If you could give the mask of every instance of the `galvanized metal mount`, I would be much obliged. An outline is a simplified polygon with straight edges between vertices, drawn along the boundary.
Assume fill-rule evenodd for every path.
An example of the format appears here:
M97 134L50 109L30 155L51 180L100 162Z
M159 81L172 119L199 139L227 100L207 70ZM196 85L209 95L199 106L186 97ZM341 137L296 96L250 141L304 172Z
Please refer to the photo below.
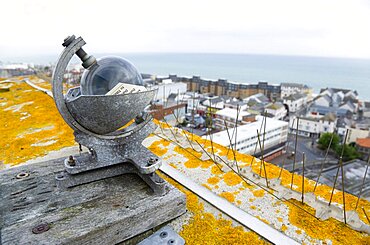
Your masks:
M136 245L183 245L185 244L185 240L170 227L169 226L165 226L148 237Z
M136 93L105 96L106 95L82 95L80 87L70 89L64 97L63 92L63 76L70 60L75 53L83 62L83 66L88 69L96 62L95 58L87 54L81 47L86 44L81 37L70 36L64 40L63 44L65 48L58 61L52 79L52 90L56 105L65 122L74 130L75 140L89 149L89 153L78 156L71 156L65 160L65 171L57 174L56 179L59 187L71 187L127 173L137 173L157 194L164 194L166 190L165 182L154 172L161 166L161 161L140 143L156 128L150 115L143 111L154 97L156 91L152 90ZM120 128L134 120L128 127Z

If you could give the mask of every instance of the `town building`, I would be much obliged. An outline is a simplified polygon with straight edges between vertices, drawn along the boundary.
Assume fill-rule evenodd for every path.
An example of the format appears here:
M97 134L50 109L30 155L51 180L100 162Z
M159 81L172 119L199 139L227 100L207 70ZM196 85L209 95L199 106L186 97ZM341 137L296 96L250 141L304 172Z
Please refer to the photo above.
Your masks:
M359 129L347 126L346 126L344 130L338 130L338 134L342 137L342 141L344 141L346 132L348 130L347 140L344 143L348 144L353 143L355 143L358 138L365 138L370 137L370 133L369 129ZM341 133L341 134L339 133L340 131Z
M187 77L182 77L176 76L176 81L180 81L186 83L188 91L198 92L203 93L210 93L217 96L227 95L228 96L243 99L249 96L256 94L261 93L268 97L269 99L274 100L278 100L281 95L281 86L278 84L269 84L266 82L260 82L256 84L242 83L230 81L223 79L213 80L215 79L204 79L199 76Z
M356 148L358 152L362 154L363 158L363 159L367 159L370 155L370 138L357 138L356 143Z
M187 92L187 86L185 83L172 81L172 79L161 79L160 82L156 82L152 84L146 84L146 86L150 89L157 89L157 93L155 97L155 101L166 101L170 94L183 94Z
M311 97L313 92L312 88L308 87L307 85L296 83L281 83L281 98L287 97L294 94L305 94L308 96L306 97Z
M266 106L265 110L268 116L274 118L272 119L282 120L286 117L287 113L287 111L285 107L282 103L277 102Z
M221 130L225 130L226 128L225 124L226 122L227 128L233 128L237 125L242 125L255 121L255 116L246 111L229 108L225 108L221 110L220 110L215 113L214 125L216 129Z
M322 133L332 133L335 131L336 127L337 120L334 114L329 114L325 116L320 118L312 117L299 117L299 120L295 117L290 118L289 127L290 127L290 131L295 134L297 130L297 120L298 122L298 135L306 137L315 138L319 138Z
M185 112L186 104L182 103L175 103L171 102L173 103L165 103L159 104L159 103L151 105L149 112L155 119L164 121L170 125L172 126L176 126L184 120L185 116Z
M246 102L235 99L236 100L232 99L234 100L230 100L226 102L225 103L225 108L237 109L242 111L248 109L248 104Z
M289 110L289 114L291 112L293 113L299 111L305 107L307 103L307 95L303 93L296 93L294 94L290 94L290 95L283 98L283 103L286 104Z
M242 153L249 154L254 154L255 149L258 141L257 130L261 131L261 125L264 117L258 115L255 122L250 123L236 127L237 133L232 135L226 130L222 131L212 134L212 139L214 142L227 147L234 147L235 138L236 136L236 150ZM267 157L271 155L277 155L281 153L287 141L288 131L288 122L286 122L269 118L266 118L266 126L264 148L264 157ZM261 150L258 144L255 156L259 156L261 154ZM261 132L260 139L262 144L263 137ZM230 143L229 134L232 138Z
M338 117L345 117L352 118L353 114L357 112L358 108L358 95L356 91L341 89L327 88L321 90L319 96L315 98L315 99L309 109L309 113L313 116L320 117L325 115L329 113L334 113Z

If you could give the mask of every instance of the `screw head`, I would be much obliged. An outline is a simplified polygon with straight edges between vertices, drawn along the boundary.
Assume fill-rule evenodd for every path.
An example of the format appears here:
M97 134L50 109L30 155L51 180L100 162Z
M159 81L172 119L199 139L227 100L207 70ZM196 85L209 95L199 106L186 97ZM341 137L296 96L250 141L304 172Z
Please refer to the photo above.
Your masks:
M75 166L75 160L72 155L70 156L69 156L68 160L68 164L71 166Z
M47 223L42 223L40 224L39 224L36 226L32 228L32 231L34 234L38 234L48 231L50 227L49 226Z
M150 166L154 164L155 164L158 159L153 157L150 157L148 161L148 166Z

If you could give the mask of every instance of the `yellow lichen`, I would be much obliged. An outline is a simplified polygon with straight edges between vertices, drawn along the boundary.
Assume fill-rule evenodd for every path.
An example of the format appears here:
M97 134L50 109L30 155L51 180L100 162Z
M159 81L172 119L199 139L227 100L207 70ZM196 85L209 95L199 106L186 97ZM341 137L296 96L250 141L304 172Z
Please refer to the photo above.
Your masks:
M229 186L234 186L241 183L243 181L241 177L233 172L231 171L223 175L223 179L225 183Z
M281 217L277 217L277 219L279 222L283 222L283 219Z
M283 224L282 223L281 229L284 233L287 229L287 226Z
M263 197L265 195L265 191L262 189L257 190L253 191L253 195L256 197Z
M314 215L316 210L307 205L295 200L289 200L291 202L307 211L306 212L288 202L284 202L288 206L290 210L289 215L289 219L290 223L304 231L308 235L312 238L318 239L322 240L329 239L335 244L370 244L370 238L367 234L355 231L348 226L341 222L332 218L325 220L319 220L312 216L307 213L308 212Z
M203 203L200 202L197 196L173 180L161 174L160 175L173 185L186 194L187 200L187 210L193 214L188 224L184 225L180 234L185 240L186 244L194 245L203 244L207 245L226 244L267 244L266 240L263 240L255 233L251 231L245 231L242 226L233 226L231 221L225 219L219 214L217 218L212 214L204 211Z
M210 177L212 178L208 178L207 181L209 184L216 185L218 182L219 184L220 178L216 177Z
M162 139L159 139L155 141L147 148L150 150L158 156L160 157L167 153L168 149L168 145L166 140Z
M215 175L220 175L224 173L220 170L220 168L215 165L213 167L212 165L211 172L211 173Z
M226 199L230 202L233 203L235 200L235 195L233 193L227 192L223 192L219 194L220 196Z
M0 98L0 150L0 160L5 164L15 165L33 158L45 155L50 151L58 150L64 147L71 146L75 144L73 133L72 129L65 123L55 106L53 99L44 93L36 90L23 82L15 82L11 84L10 91L1 93Z

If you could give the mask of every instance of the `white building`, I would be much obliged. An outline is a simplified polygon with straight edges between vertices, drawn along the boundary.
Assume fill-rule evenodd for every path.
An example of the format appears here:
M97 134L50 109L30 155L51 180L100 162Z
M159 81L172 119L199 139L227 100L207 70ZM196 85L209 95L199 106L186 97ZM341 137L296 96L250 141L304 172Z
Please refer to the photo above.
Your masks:
M306 105L307 101L307 96L306 94L298 93L297 94L293 94L283 98L283 103L287 105L289 109L289 112L295 112L301 110Z
M308 87L307 85L296 83L281 83L281 98L287 97L296 93L307 94L309 98L310 97L312 93L312 88Z
M287 140L288 132L288 122L286 122L269 118L266 118L266 130L264 146L264 155L265 157L272 154L282 150L284 147ZM236 127L237 133L233 134L229 131L232 143L232 147L234 147L235 137L237 142L236 147L237 151L247 154L253 154L258 141L257 130L261 130L261 124L264 118L265 117L260 116L256 116L257 121L244 125ZM228 132L225 130L211 135L214 142L226 147L230 147L230 142ZM257 156L261 153L259 144L256 151ZM262 144L263 137L261 132L260 139Z
M274 119L281 120L287 115L287 111L284 105L280 103L275 103L266 107L265 109L267 113L268 114L272 115Z
M220 130L224 130L226 129L225 122L228 128L234 128L237 122L238 125L242 125L254 120L254 115L252 119L250 112L239 110L239 114L237 109L225 108L221 110L220 110L215 113L215 117L214 124L215 122L215 127Z
M182 82L174 82L170 79L166 79L162 81L162 83L151 85L150 86L151 89L158 89L155 98L155 100L160 101L166 101L169 95L175 93L183 94L186 93L187 89L187 84Z
M297 120L298 122L298 135L304 136L306 137L317 138L323 133L332 133L335 131L336 127L337 120L335 116L333 114L329 114L325 116L320 118L308 117L300 117L299 120L295 117L290 119L289 126L292 132L292 133L296 133L297 127Z

